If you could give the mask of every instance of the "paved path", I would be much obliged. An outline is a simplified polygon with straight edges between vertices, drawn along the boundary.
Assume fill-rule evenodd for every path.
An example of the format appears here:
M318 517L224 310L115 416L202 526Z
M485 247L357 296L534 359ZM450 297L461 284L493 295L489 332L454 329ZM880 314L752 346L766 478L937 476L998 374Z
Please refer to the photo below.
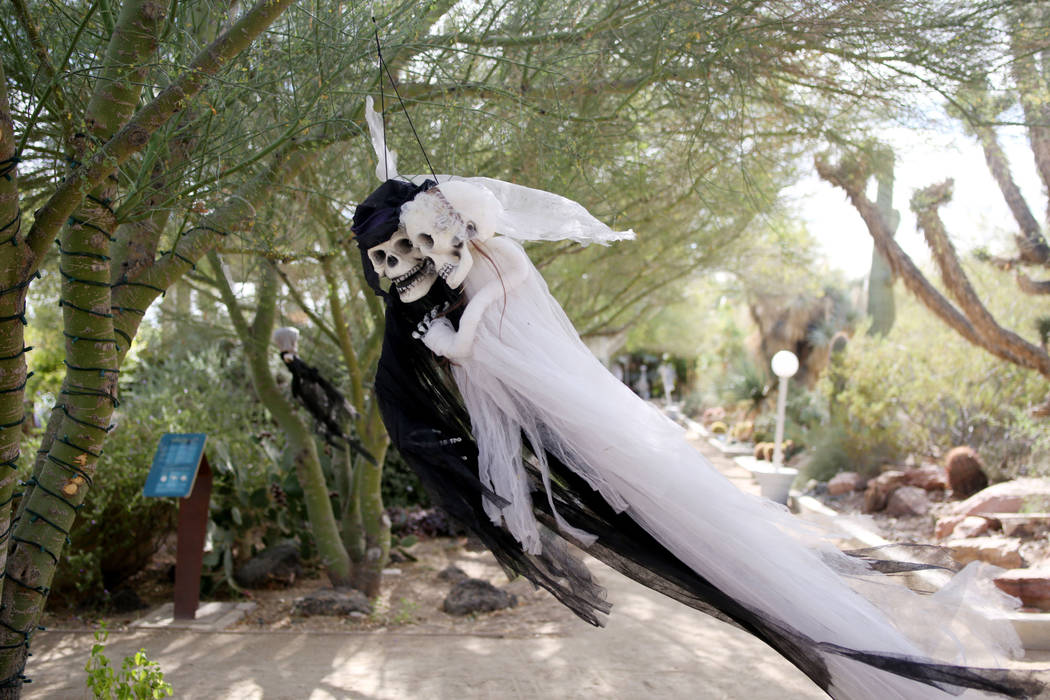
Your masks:
M118 660L142 647L160 663L178 698L242 700L321 700L349 698L357 700L467 700L608 698L627 700L715 699L770 700L825 698L821 692L787 662L748 635L642 587L592 560L590 564L616 604L607 628L598 630L573 619L544 635L522 628L519 635L485 636L473 634L413 634L411 629L370 633L236 632L193 632L162 630L112 632L106 654ZM83 670L93 639L88 632L47 631L36 636L29 673L33 680L22 696L28 699L86 699ZM705 443L697 446L744 489L754 489L746 472Z
M650 591L592 561L589 562L617 604L606 629L595 629L580 621L561 625L561 635L532 635L524 628L519 636L438 635L397 632L319 634L294 632L220 632L137 631L111 633L106 655L117 660L143 646L160 663L178 698L245 700L323 700L341 698L360 700L459 700L607 698L660 700L732 698L754 700L813 699L826 697L788 663L748 635ZM93 640L89 633L47 632L37 635L24 698L70 699L85 698L83 669Z

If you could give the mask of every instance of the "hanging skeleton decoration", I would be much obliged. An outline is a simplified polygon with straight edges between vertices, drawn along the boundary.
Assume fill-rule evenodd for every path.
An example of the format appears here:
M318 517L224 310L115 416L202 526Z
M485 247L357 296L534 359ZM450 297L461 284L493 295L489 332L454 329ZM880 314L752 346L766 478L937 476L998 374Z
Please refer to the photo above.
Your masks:
M283 327L274 330L273 339L279 351L281 359L292 375L291 391L293 396L304 406L314 419L318 433L328 444L338 448L348 445L369 462L375 464L375 459L346 428L358 413L341 393L313 367L299 359L297 345L300 331L291 327Z
M574 202L552 194L481 177L402 181L394 173L354 211L353 226L368 284L386 300L386 330L374 388L391 439L437 503L479 535L505 568L547 589L584 620L599 626L611 606L585 567L560 544L566 540L643 584L743 629L768 643L836 699L946 698L968 688L1025 698L1041 692L1042 684L1023 673L953 664L975 662L977 650L997 654L1017 643L1010 627L942 596L921 597L886 584L880 571L894 571L890 565L845 555L801 525L785 510L737 490L685 441L682 430L616 380L585 347L518 241L571 239L602 244L634 235L612 231ZM403 273L391 275L389 243L405 236L413 245L411 269L434 269L434 278L408 286L396 283ZM381 163L395 160L372 129ZM956 577L957 587L977 573L971 566ZM384 276L394 282L389 293L379 284ZM368 106L370 126L379 123Z

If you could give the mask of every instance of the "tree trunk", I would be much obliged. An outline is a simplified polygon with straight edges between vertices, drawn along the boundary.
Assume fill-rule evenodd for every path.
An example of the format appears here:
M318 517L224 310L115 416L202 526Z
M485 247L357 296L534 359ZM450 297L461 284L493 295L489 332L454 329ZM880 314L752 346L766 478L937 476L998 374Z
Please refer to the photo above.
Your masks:
M376 465L359 458L355 469L355 489L353 495L355 509L360 519L354 523L360 527L360 535L355 535L355 542L363 545L353 560L353 586L370 597L378 595L382 579L382 572L388 562L390 545L390 521L385 512L382 499L382 468L389 443L389 439L375 403L373 400L362 433L363 444L376 459Z
M274 326L277 290L277 272L271 264L265 264L258 287L256 314L251 326L247 324L223 270L218 254L211 252L209 258L220 292L248 359L254 387L260 400L280 426L288 441L286 449L303 491L311 530L328 577L333 586L345 586L351 583L351 566L349 557L342 541L316 447L314 435L292 404L282 393L274 380L269 363L270 339Z
M10 299L24 298L26 286L58 236L67 371L58 405L49 422L41 454L24 493L10 539L0 607L0 697L20 697L29 642L45 604L56 567L77 512L91 485L117 400L117 371L134 335L114 326L114 287L134 284L125 278L113 281L110 255L116 221L110 202L116 198L115 169L148 144L151 135L203 87L207 80L245 47L286 9L292 0L266 0L247 12L225 35L196 55L189 68L133 117L142 83L135 71L155 49L157 32L167 5L133 0L124 4L107 51L102 75L83 118L88 134L70 135L71 171L37 212L27 234L7 241L20 253L16 262L6 258L10 251L0 253L4 273L18 277L0 296L1 313ZM0 162L0 215L17 197L12 171ZM0 153L14 145L6 103L2 107ZM14 427L0 428L0 457L9 455L5 441ZM0 362L24 365L20 342L17 356ZM0 354L13 336L0 332ZM6 400L0 400L0 421L8 415ZM96 142L105 144L84 159ZM46 48L40 60L47 63Z
M889 233L876 207L864 194L864 185L868 177L863 163L847 162L834 166L821 156L815 162L818 173L825 180L845 190L852 203L864 220L876 246L886 258L896 276L903 280L907 288L932 312L967 341L1010 363L1035 371L1050 378L1050 358L1044 351L997 324L973 293L972 289L945 234L935 209L943 200L950 183L917 194L912 203L947 286L962 305L964 314L933 286Z

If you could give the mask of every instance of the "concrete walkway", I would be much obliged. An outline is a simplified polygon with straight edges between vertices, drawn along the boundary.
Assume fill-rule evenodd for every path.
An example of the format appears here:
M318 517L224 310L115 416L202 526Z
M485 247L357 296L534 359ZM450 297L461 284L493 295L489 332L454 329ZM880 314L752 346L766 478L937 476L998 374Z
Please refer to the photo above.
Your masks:
M600 630L575 621L560 625L560 634L536 635L523 628L517 636L498 636L412 634L411 629L375 633L227 632L211 633L159 630L111 633L106 655L116 661L142 647L160 663L178 698L245 700L323 700L339 698L378 700L484 700L530 698L707 699L726 698L755 700L812 699L827 697L788 663L748 635L650 591L591 560L590 564L617 604L606 628ZM33 680L22 697L44 699L89 698L84 689L84 667L93 641L91 633L50 631L37 635L28 673Z
M178 698L245 700L323 700L341 698L365 700L468 700L606 698L629 700L729 699L752 700L814 699L827 697L789 663L750 636L651 591L591 560L589 564L616 604L606 629L595 629L573 618L542 633L525 627L510 635L412 633L411 626L395 631L354 633L140 630L111 633L106 655L115 662L142 647L161 665ZM84 668L94 639L89 632L47 631L36 636L28 673L33 680L22 697L52 700L87 698ZM748 473L700 439L696 446L742 489L755 490Z

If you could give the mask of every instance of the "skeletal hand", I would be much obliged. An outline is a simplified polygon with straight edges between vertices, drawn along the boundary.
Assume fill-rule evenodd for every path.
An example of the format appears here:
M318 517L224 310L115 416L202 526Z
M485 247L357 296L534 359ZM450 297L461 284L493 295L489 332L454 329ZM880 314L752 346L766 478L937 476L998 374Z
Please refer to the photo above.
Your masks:
M457 342L459 335L449 320L442 315L450 305L446 304L431 310L419 324L413 336L421 340L435 354L452 359L458 358L469 352L459 348Z
M430 309L419 324L417 324L416 331L412 332L412 337L416 339L423 339L437 320L443 316L450 306L449 301L439 306L434 307Z

